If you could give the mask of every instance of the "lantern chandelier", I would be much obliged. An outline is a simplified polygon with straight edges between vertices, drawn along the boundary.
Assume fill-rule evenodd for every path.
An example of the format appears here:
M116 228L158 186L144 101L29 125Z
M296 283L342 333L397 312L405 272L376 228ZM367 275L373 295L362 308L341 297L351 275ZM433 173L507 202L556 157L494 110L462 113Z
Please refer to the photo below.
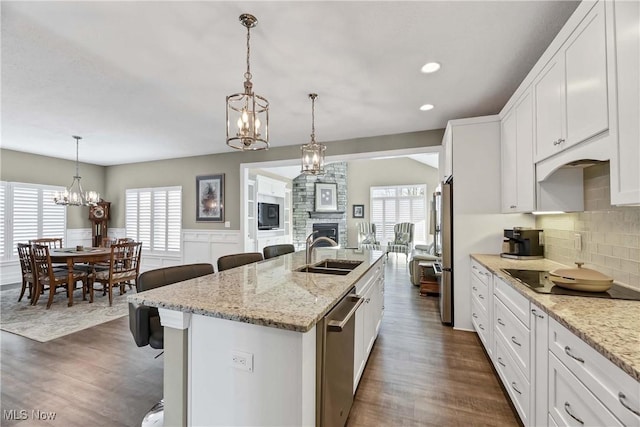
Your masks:
M312 126L311 141L301 147L302 153L302 162L301 173L313 175L321 175L325 173L324 167L325 161L325 154L326 146L315 141L315 100L318 95L312 92L309 97L312 101Z
M71 185L63 192L56 192L54 195L54 202L59 205L72 206L95 206L100 199L99 193L92 191L84 191L80 182L81 178L79 174L79 169L78 150L79 140L83 138L79 136L73 136L76 141L76 172Z
M252 87L250 67L250 29L257 25L257 19L251 14L242 14L239 18L240 22L247 28L247 41L246 58L247 68L245 73L244 92L231 95L226 97L226 142L228 146L241 150L264 150L269 148L268 136L269 118L269 102L264 98L254 93Z

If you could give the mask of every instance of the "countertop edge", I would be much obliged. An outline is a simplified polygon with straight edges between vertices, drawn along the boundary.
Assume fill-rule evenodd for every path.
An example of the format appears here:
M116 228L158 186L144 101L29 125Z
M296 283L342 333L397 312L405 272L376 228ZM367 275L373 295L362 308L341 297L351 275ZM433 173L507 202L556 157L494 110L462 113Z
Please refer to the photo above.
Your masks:
M614 352L604 346L598 341L549 307L543 302L535 298L532 291L528 290L514 279L493 266L489 265L478 257L497 256L492 254L470 254L471 258L502 279L523 296L538 306L550 316L585 342L600 354L633 378L637 381L640 381L640 371ZM565 267L564 265L550 260L545 260L555 264L559 267ZM549 298L564 298L561 296L557 296L549 295Z

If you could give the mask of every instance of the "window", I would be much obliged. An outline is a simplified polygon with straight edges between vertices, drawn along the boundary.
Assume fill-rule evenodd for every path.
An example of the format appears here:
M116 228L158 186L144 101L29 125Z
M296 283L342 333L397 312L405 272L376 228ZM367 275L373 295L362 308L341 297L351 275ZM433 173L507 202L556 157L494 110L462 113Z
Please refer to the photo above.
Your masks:
M414 244L426 242L427 207L426 200L426 185L421 184L417 185L370 187L371 207L371 222L376 225L377 238L382 244L394 240L394 225L403 222L410 222L414 224Z
M142 243L143 249L154 252L160 252L179 253L181 249L181 187L161 187L163 188L126 189L126 214L126 236Z
M57 205L52 201L55 191L64 191L63 187L21 183L0 182L0 260L7 261L17 259L17 243L26 243L32 239L50 237L60 237L65 238L66 228L66 206Z

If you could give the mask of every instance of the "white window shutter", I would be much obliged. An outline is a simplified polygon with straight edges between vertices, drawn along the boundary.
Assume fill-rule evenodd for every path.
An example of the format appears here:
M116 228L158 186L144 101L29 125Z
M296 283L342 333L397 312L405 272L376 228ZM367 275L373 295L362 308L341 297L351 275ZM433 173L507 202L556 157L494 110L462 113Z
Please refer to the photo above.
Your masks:
M181 252L181 210L182 192L181 187L168 187L164 188L136 189L126 189L126 236L143 243L143 248L155 252Z

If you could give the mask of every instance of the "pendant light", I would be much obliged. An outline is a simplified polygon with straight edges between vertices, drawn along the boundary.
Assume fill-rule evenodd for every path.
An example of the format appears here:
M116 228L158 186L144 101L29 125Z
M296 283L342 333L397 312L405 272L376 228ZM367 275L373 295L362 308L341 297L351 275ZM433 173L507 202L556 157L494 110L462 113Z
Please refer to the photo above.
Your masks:
M264 150L269 148L268 136L269 118L269 102L264 98L254 93L252 87L250 67L250 29L257 25L257 19L251 14L242 14L239 18L240 22L247 28L247 45L246 54L247 68L245 73L244 92L231 95L226 97L226 142L228 146L241 150Z
M92 191L84 191L80 182L81 178L79 174L79 165L78 152L79 140L83 138L79 136L73 136L76 141L76 172L71 185L63 192L56 192L54 195L54 202L59 205L72 206L95 206L100 199L99 193Z
M315 141L315 100L318 95L312 92L309 97L312 101L312 126L311 141L301 147L302 155L302 164L301 173L312 175L323 175L325 172L324 168L325 160L325 154L326 146Z

